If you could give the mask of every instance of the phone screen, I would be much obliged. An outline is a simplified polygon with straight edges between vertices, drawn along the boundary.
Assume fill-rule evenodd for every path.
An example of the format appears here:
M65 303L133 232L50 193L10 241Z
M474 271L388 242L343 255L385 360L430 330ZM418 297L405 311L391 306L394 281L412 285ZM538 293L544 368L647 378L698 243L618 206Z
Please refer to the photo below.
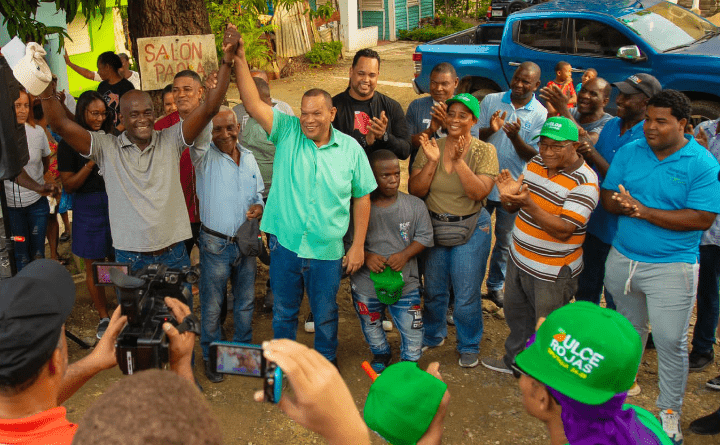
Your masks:
M129 274L129 267L127 264L119 263L103 263L97 262L93 264L94 281L96 285L103 286L113 286L113 284L110 275L110 269L117 269L126 274Z
M222 345L218 344L216 350L216 372L230 374L247 376L262 377L262 348L234 345Z

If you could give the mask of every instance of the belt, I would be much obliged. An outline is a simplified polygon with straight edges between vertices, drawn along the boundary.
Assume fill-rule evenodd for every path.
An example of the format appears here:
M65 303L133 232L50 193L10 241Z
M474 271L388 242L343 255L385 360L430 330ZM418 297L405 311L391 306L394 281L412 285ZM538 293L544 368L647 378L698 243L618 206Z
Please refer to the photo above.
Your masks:
M228 241L226 242L234 243L237 237L233 236L228 236L219 232L210 229L203 224L201 224L201 230L211 235L222 239Z
M131 252L134 253L139 254L143 256L159 256L164 254L168 252L173 248L180 243L175 243L160 249L154 251L144 252Z
M458 216L445 213L446 214L438 214L434 212L429 211L430 216L435 219L440 221L449 222L458 222L473 217L475 213L463 216Z

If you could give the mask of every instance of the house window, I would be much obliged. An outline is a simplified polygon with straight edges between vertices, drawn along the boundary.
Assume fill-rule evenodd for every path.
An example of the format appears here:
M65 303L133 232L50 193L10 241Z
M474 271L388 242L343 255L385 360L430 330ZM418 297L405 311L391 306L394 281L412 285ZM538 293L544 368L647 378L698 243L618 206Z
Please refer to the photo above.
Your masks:
M65 40L65 51L70 56L78 54L87 53L92 51L91 39L89 26L85 22L85 17L81 15L77 15L71 23L67 25L67 32L70 38Z

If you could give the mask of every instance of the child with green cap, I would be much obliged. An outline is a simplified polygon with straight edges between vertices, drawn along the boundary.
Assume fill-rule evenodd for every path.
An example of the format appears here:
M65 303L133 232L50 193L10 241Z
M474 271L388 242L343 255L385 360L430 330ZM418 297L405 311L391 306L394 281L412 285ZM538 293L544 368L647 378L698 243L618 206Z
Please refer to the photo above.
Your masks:
M366 340L373 354L372 367L376 372L381 372L390 364L392 353L382 326L382 315L387 308L401 335L401 360L417 362L421 355L423 326L419 288L420 284L416 256L424 249L433 245L432 225L424 203L418 198L398 191L400 180L400 168L397 155L385 149L371 153L369 160L378 185L377 189L371 194L371 213L365 243L365 265L350 277L353 302Z
M641 339L630 322L617 312L582 300L560 308L551 313L541 325L527 349L517 355L513 368L520 376L519 385L523 395L523 404L529 414L543 421L547 425L552 445L641 445L669 445L673 443L663 430L659 422L650 412L632 405L624 404L628 390L632 387L642 355Z

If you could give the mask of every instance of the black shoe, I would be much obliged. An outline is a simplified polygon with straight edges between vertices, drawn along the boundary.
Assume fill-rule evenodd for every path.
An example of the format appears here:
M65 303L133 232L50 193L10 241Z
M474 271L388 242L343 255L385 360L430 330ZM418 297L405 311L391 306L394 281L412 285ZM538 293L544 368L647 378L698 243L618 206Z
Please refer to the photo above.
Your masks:
M225 377L221 374L214 371L216 370L211 369L209 361L205 361L205 374L208 380L212 383L218 383L223 381Z
M373 359L370 364L370 365L375 372L379 374L383 372L387 367L390 363L392 358L392 354L377 354L379 355L374 355Z
M504 292L501 288L500 290L488 290L488 293L483 295L482 298L492 301L499 308L503 308L504 300Z
M711 389L720 391L720 375L719 375L714 378L706 382L706 387L710 388Z
M694 351L689 354L689 372L699 372L701 371L714 362L714 351L712 351L708 354L696 353Z
M694 433L700 435L714 435L720 433L720 409L708 415L695 420L690 423L689 429Z

